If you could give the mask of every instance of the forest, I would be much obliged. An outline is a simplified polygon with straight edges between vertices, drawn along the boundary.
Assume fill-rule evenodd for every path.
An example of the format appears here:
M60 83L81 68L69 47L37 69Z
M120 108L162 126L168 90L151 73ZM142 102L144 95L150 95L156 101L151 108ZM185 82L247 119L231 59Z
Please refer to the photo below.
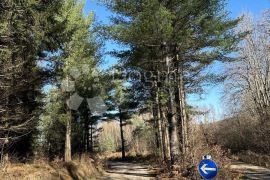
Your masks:
M93 2L78 0L0 0L0 174L0 180L43 180L134 179L213 179L203 177L199 163L204 159L212 159L219 166L215 179L227 180L240 179L270 179L270 6L262 11L259 16L246 12L235 18L231 18L227 0L103 0L94 2L112 14L106 24L97 18L98 10L86 12L84 7L91 6ZM210 89L221 87L222 116L219 117L212 106L204 107L197 105L204 97L210 97ZM108 49L108 43L113 47Z

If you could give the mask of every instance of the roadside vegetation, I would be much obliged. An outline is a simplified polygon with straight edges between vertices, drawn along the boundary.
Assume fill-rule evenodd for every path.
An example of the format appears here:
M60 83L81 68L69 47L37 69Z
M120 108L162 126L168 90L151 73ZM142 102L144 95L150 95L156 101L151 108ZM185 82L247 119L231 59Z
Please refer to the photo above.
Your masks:
M201 179L196 168L204 155L211 155L219 167L218 179L239 179L242 175L230 170L231 159L235 159L266 167L270 167L270 42L270 13L266 10L259 20L254 20L251 15L246 14L236 19L229 18L229 13L225 8L226 0L192 0L172 1L158 0L100 1L101 4L113 13L109 24L98 23L93 12L84 14L84 3L79 0L22 0L18 1L2 0L0 4L0 166L0 176L9 179L87 179L102 178L110 161L139 162L148 164L159 178ZM224 103L227 113L223 120L217 121L214 116L208 119L214 109L201 109L190 104L188 97L207 94L207 89L218 85L224 87ZM104 47L109 40L122 48L104 53ZM108 54L116 58L118 62L107 68L103 67ZM219 71L213 70L213 66L219 67Z

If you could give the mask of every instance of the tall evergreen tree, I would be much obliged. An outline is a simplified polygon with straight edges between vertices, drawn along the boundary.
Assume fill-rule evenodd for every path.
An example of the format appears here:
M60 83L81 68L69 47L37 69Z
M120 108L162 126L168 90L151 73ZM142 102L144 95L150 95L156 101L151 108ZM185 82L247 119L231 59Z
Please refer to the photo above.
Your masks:
M41 68L40 64L48 58L48 52L53 52L58 49L62 41L61 30L65 23L58 20L57 16L61 8L63 1L58 1L54 0L48 1L40 1L26 0L14 1L4 0L0 2L0 55L0 93L2 94L0 102L0 143L1 147L8 146L16 142L13 148L21 153L26 153L31 147L31 137L36 128L38 117L37 111L40 106L39 96L42 85L47 79L49 75L46 68ZM19 143L24 139L24 149Z
M106 114L109 119L115 119L119 120L120 137L121 141L121 147L122 159L124 160L126 156L126 150L125 146L126 146L124 134L124 127L127 123L127 120L131 118L131 115L135 113L134 112L138 105L137 101L133 101L133 92L130 86L129 85L128 80L123 77L123 72L121 72L121 68L120 67L116 65L117 66L111 67L114 72L118 72L117 74L113 74L113 78L111 75L105 76L104 80L105 93L106 91L105 99L107 103L108 109L108 114Z
M61 54L59 58L61 66L60 67L60 73L63 79L62 86L67 86L67 93L64 93L67 99L66 113L68 113L70 118L66 120L65 160L66 161L71 161L71 139L72 121L78 114L78 106L76 109L72 107L74 102L75 102L85 95L93 94L97 89L93 89L94 83L94 78L93 73L96 69L98 63L97 52L98 45L96 44L93 32L91 29L91 27L93 20L93 15L91 12L86 18L83 14L84 3L78 1L72 0L67 0L62 11L62 17L60 18L66 19L66 27L63 33L70 35L68 40L64 43L62 49ZM75 96L70 93L75 91L82 97ZM71 88L74 84L75 89Z
M113 26L108 27L109 36L121 44L125 45L130 49L114 53L125 63L128 68L139 68L145 71L152 71L156 73L152 78L154 86L150 88L153 104L161 104L157 98L161 92L166 99L167 107L163 107L166 111L166 118L169 124L170 150L170 160L172 167L176 162L181 153L184 155L188 145L187 139L188 131L186 107L186 93L195 93L203 90L204 82L215 81L223 79L212 74L203 75L202 70L215 61L229 61L234 60L228 56L234 50L235 46L239 39L239 34L233 34L233 29L237 24L239 20L229 20L228 13L224 9L225 0L210 0L206 1L196 0L191 1L187 0L181 1L177 0L167 1L151 0L139 1L132 0L128 1L110 1L105 5L117 14L112 18ZM158 108L154 108L154 116L159 123L158 111ZM158 79L158 72L165 72L166 77Z
M38 139L39 139L36 150L43 155L49 159L52 160L56 157L63 157L64 148L65 144L65 123L69 116L67 116L64 104L65 100L63 94L59 89L55 88L50 90L50 92L48 92L44 102L45 106L43 108L43 112L40 118L38 129L39 131L39 135Z

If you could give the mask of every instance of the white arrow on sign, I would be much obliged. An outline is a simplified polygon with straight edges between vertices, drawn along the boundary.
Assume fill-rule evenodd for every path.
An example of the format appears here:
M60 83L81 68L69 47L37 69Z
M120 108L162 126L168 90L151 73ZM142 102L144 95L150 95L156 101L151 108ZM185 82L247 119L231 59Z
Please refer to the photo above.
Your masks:
M202 170L204 174L208 174L207 171L216 171L216 168L209 168L205 167L208 165L206 164L204 164L200 169Z

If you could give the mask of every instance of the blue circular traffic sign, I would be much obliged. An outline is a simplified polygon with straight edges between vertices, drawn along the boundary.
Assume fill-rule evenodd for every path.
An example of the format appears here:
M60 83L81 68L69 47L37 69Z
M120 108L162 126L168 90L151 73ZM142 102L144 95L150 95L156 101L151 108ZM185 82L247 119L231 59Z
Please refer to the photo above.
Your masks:
M200 163L198 167L198 170L200 174L204 179L208 180L212 179L216 176L218 172L218 168L216 164L213 160L209 159L203 159Z

